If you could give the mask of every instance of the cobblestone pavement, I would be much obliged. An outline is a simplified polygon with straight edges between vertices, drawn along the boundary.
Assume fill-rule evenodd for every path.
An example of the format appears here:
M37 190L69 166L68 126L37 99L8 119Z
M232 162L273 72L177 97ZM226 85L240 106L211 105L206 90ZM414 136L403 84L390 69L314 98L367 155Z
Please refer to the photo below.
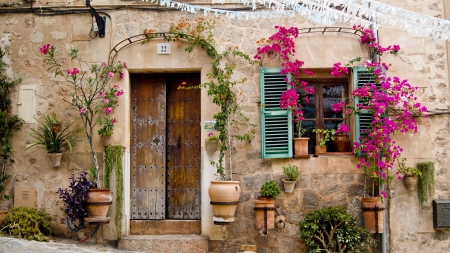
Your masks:
M81 243L77 241L70 239L58 238L54 238L48 242L30 241L13 237L8 237L0 236L0 253L70 253L74 252L89 253L96 253L100 252L111 253L137 253L137 251L133 251L119 250L111 246L96 244L90 241L88 241Z

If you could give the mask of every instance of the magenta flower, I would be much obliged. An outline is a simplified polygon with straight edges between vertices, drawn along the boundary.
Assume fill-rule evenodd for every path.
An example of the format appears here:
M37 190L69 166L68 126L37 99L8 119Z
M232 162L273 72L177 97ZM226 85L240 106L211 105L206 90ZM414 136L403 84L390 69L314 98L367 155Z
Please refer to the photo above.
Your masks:
M40 48L40 52L45 55L48 54L49 50L53 48L50 44L45 44Z
M338 126L338 127L335 133L337 134L341 133L346 134L349 132L349 127L344 123L340 123Z
M123 79L121 78L124 78L124 73L122 72L120 72L119 77L119 78Z
M112 72L108 72L108 78L110 78L114 77L114 73Z
M123 62L124 68L127 68L127 63L125 61Z
M109 101L109 100L105 98L104 100L103 98L103 103L107 104Z
M107 115L108 114L112 113L113 109L112 107L106 107L105 109L104 107L104 111Z
M114 117L113 120L112 119L111 124L113 124L117 123L117 121Z
M123 88L122 90L118 91L113 95L116 97L118 97L122 95L123 94L124 94Z
M80 112L81 114L85 114L87 112L86 108L82 108L84 107L80 108Z
M120 84L115 84L114 87L116 89L120 88Z

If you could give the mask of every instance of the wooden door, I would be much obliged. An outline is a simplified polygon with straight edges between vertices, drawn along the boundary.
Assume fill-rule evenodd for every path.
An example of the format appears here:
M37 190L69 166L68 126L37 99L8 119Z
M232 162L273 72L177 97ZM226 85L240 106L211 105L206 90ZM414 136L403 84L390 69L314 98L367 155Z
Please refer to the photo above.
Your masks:
M188 87L200 84L199 74L174 73L171 74L137 74L131 76L131 115L132 119L131 140L131 219L200 219L200 96L199 89L178 89L179 86Z

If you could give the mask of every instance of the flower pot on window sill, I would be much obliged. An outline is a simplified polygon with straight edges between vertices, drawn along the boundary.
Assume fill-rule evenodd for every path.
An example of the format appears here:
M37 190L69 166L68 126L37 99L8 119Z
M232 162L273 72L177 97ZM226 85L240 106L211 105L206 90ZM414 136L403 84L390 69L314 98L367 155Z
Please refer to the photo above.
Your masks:
M318 154L326 153L327 151L327 146L316 145L315 148L315 153Z
M307 158L311 156L308 153L308 142L310 138L304 137L299 137L297 138L293 138L294 142L294 158Z
M348 152L349 150L350 144L350 140L349 135L345 134L339 134L335 135L335 140L333 141L336 153L337 152Z

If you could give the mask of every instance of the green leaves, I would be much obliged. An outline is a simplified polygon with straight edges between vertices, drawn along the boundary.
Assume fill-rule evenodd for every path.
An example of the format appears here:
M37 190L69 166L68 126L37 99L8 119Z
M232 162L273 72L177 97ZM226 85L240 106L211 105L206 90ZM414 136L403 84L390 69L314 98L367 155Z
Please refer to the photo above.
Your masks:
M310 250L309 252L362 252L366 249L374 244L369 231L365 228L356 225L356 218L347 212L345 207L341 206L335 207L331 206L310 212L300 224L300 237L304 239L306 244Z
M3 233L16 236L19 238L23 238L28 240L45 241L49 241L49 237L52 233L50 222L50 218L44 210L39 211L34 208L20 207L16 207L9 211L6 217L6 222L5 227L2 227Z

